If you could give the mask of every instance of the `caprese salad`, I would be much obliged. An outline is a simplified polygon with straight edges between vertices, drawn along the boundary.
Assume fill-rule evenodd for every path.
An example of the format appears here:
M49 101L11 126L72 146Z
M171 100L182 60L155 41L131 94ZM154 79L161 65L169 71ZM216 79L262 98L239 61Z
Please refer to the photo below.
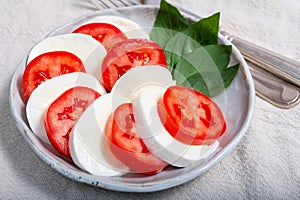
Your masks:
M72 33L46 38L39 43L30 51L23 76L22 84L26 106L26 114L31 130L44 142L50 144L67 159L69 158L80 168L94 175L105 176L118 176L130 173L155 174L163 170L166 166L185 167L208 158L215 152L219 144L218 140L224 133L226 129L226 123L221 110L213 100L205 94L193 88L177 84L172 69L170 69L164 49L156 42L149 39L149 35L135 22L121 17L113 16L99 16L77 28Z

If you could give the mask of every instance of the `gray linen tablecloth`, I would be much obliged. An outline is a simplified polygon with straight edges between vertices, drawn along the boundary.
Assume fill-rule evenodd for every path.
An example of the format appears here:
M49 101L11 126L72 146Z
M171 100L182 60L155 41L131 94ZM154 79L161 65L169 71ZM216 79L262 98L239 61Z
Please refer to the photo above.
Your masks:
M33 45L55 28L92 11L96 7L85 0L21 0L2 0L0 6L0 28L1 32L0 41L0 138L0 199L135 199L139 198L146 199L256 199L300 199L300 106L287 110L279 109L256 97L256 105L252 122L246 135L232 153L211 169L199 177L183 185L163 191L147 194L121 193L97 188L70 180L58 173L43 162L31 149L19 132L10 113L8 96L11 79L18 64L23 58ZM300 1L290 0L283 1L231 0L214 1L208 0L181 1L170 0L170 2L195 12L202 16L207 16L221 10L222 15L221 24L222 28L234 34L284 55L300 61L299 53L300 49Z

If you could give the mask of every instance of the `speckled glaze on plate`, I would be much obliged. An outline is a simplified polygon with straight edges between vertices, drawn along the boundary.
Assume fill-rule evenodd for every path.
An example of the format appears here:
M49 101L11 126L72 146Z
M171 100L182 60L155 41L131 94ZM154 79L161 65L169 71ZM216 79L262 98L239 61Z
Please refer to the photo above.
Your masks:
M237 76L231 85L221 94L214 99L222 109L227 122L227 129L224 135L219 139L220 147L214 154L202 162L194 164L185 168L174 168L170 166L160 173L152 176L148 176L135 174L128 174L124 176L109 177L95 176L81 170L70 160L65 158L55 151L52 146L43 142L30 130L25 113L25 105L22 93L21 83L26 59L23 60L18 67L12 79L10 91L10 107L18 128L28 143L34 151L42 160L60 173L69 178L76 181L111 190L131 192L148 192L157 191L173 187L184 183L195 178L208 170L223 159L240 141L245 134L250 123L253 112L255 100L255 91L253 81L248 68L247 64L240 53L234 45L231 59L231 63L239 62L241 66ZM158 8L155 6L135 6L133 7L128 7L98 11L75 20L52 32L48 36L63 34L72 32L75 28L96 17L102 15L114 15L124 17L132 20L144 27L151 27L155 19ZM232 44L221 35L219 33L219 42L225 44Z

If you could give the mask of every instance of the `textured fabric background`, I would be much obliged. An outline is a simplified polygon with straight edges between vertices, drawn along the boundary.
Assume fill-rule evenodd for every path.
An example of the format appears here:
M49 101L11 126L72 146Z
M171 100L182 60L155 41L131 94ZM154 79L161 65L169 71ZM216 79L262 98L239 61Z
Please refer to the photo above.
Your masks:
M36 156L18 131L9 110L9 87L12 76L18 64L33 45L55 28L96 9L89 1L81 0L54 0L50 1L42 0L2 0L0 6L0 147L0 199L140 199L264 199L300 199L300 106L289 110L278 109L258 98L252 122L247 134L233 152L210 170L199 177L183 185L164 191L146 194L120 193L93 187L69 180L52 169ZM196 0L192 1L170 0L173 4L182 6L202 16L207 16L221 10L222 15L221 22L222 28L234 34L272 50L300 61L299 53L300 49L300 1L290 0L283 1L279 0L266 1L250 0L241 1L237 0Z

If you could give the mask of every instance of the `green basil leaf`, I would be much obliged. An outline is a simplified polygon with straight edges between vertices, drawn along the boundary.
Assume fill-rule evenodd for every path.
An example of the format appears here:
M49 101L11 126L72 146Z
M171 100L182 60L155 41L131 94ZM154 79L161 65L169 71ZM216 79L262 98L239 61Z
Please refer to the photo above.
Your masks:
M213 44L218 44L218 35L219 27L220 13L217 13L207 18L203 18L197 22L193 24L182 32L186 34L203 46Z
M220 13L217 13L209 17L204 18L193 24L189 24L187 20L181 15L178 9L169 4L165 0L161 0L160 8L152 30L150 34L150 39L156 42L164 49L169 67L174 79L177 81L177 85L184 85L195 89L212 97L218 94L231 84L239 69L239 64L228 68L231 52L231 46L219 45L218 42L218 37Z
M229 86L237 73L239 68L239 64L228 68L231 52L231 46L219 45L210 45L193 50L194 51L178 61L174 72L174 78L177 82L177 85L191 87L211 97L215 96L222 92L225 88Z
M228 67L229 64L232 51L232 46L230 45L218 45L218 48L215 48L214 45L208 45L210 46L205 46L204 48L212 58L217 66L221 75L225 88L227 88L231 83L237 74L237 73L239 69L239 63L233 66Z
M198 42L192 39L192 38L185 34L179 32L169 41L164 49L168 64L171 71L174 70L175 67L178 61L183 57L193 52L193 51L201 46Z
M173 70L178 61L181 57L185 56L190 53L195 49L205 45L216 44L218 43L218 29L219 23L220 13L217 13L209 17L202 19L196 23L191 25L187 28L181 32L178 32L167 44L164 50L165 50L167 61L171 70Z
M164 49L166 45L171 38L179 31L186 29L189 25L187 21L180 13L178 9L165 1L166 0L161 0L160 7L159 11L158 11L156 19L154 23L154 27L151 31L150 35L150 39L156 42Z

